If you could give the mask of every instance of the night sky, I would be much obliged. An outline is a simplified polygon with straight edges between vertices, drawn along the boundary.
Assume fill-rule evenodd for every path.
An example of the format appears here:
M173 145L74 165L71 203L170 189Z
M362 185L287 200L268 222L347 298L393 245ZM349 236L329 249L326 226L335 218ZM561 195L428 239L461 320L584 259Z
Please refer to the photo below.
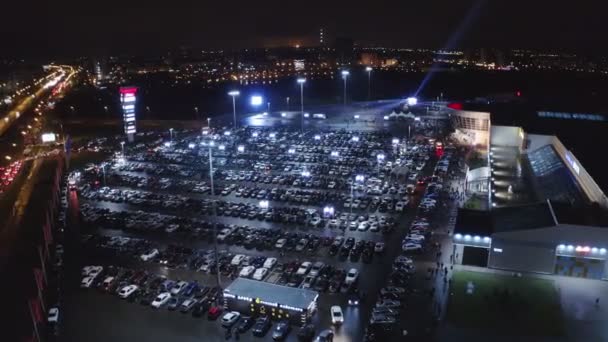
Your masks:
M444 47L451 40L450 47L592 48L596 46L604 47L608 41L605 19L607 6L600 1L486 0L475 1L461 0L337 1L333 0L283 1L200 0L196 1L112 0L101 1L71 0L33 0L29 1L8 1L3 4L0 26L3 44L0 53L6 56L92 54L102 54L120 52L142 52L184 46L216 48L233 48L283 45L299 43L308 45L316 43L320 26L325 28L330 39L339 36L350 36L359 44L400 47Z

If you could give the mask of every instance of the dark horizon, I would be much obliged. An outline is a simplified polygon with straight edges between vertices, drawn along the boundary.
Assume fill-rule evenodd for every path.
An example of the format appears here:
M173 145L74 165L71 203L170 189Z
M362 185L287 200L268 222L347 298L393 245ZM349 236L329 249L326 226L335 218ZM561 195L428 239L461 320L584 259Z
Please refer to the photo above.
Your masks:
M5 13L9 13L0 25L5 37L3 55L29 57L59 57L160 51L185 46L197 48L231 49L302 45L317 46L319 29L324 27L329 46L336 37L349 37L362 46L449 48L495 47L500 48L537 48L541 49L568 48L579 50L590 50L608 43L608 38L601 34L606 4L581 4L574 7L541 0L530 5L520 1L494 3L484 0L467 0L458 2L439 0L422 3L402 3L380 6L358 3L335 3L307 2L306 6L299 4L289 4L273 0L262 4L240 1L208 4L204 3L189 4L178 1L167 7L148 2L133 1L126 3L110 0L95 6L84 7L74 0L58 0L50 4L37 0L39 6L14 2L6 3ZM23 15L29 16L30 20L24 21Z

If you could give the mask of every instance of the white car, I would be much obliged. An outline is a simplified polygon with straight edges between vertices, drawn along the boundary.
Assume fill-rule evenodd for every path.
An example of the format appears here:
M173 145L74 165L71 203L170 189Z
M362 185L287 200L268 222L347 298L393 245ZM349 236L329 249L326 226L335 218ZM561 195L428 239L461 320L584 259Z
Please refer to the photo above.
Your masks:
M278 239L275 244L275 248L280 249L282 249L285 245L287 241L287 239L285 238L280 238L282 239Z
M91 276L95 277L103 271L103 267L101 266L96 266L90 265L82 268L81 275L84 276Z
M255 267L253 266L245 266L239 273L239 277L249 278L254 272L255 271Z
M422 250L422 245L418 244L419 243L406 242L406 243L402 245L402 250L405 252L421 252Z
M245 258L245 255L240 254L236 254L231 261L231 265L237 266L241 264Z
M421 242L425 241L425 237L421 235L411 234L409 234L405 236L405 240L420 242Z
M368 223L365 221L366 222L362 222L359 224L357 229L360 231L366 231L369 227Z
M148 261L154 258L159 255L159 253L158 249L153 249L147 253L140 255L140 259L143 261Z
M57 323L59 318L59 309L56 307L51 307L49 310L47 318L48 323Z
M264 268L271 269L275 266L277 262L277 258L271 258L273 257L269 258L268 258L264 261L263 266Z
M296 273L298 275L305 275L310 269L312 265L312 263L310 262L303 262L298 269Z
M168 301L171 297L171 294L168 292L163 292L158 295L151 304L151 306L155 308L159 308L168 302Z
M118 295L122 298L127 298L139 288L137 285L132 285L134 284L123 287L119 292Z
M263 267L261 268L256 269L253 275L253 279L258 280L262 280L268 273L268 268Z
M221 320L222 323L221 323L223 327L229 328L233 326L239 319L240 317L240 313L236 311L232 311L225 314L224 315Z
M354 268L351 268L346 275L345 279L345 283L347 284L351 284L355 282L358 278L358 270Z
M188 284L188 283L184 281L180 281L174 285L171 289L170 291L172 295L178 295Z
M339 306L332 306L330 309L332 324L336 325L338 324L342 324L344 321L343 313L341 307Z
M84 288L90 288L93 282L95 277L93 276L85 276L81 281L81 287Z

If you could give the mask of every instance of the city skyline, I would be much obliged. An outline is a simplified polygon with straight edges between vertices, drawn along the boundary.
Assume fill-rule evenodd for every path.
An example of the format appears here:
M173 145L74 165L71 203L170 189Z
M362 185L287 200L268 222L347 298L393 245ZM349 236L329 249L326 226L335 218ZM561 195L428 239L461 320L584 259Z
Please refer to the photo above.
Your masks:
M268 47L296 45L313 46L319 44L319 29L324 28L326 44L330 45L336 37L350 37L363 46L454 48L479 47L524 48L528 47L588 49L606 43L606 38L592 32L601 32L603 5L581 5L574 8L544 1L527 4L518 1L506 3L490 3L486 1L461 1L457 3L440 0L424 3L377 6L354 3L334 3L330 5L314 2L292 8L275 1L258 4L237 1L223 4L177 4L169 9L154 4L133 2L125 3L110 1L94 8L82 8L74 0L58 0L45 12L27 10L17 3L7 4L7 13L31 12L33 19L26 25L20 21L19 16L10 16L0 24L1 32L6 33L5 54L26 56L37 55L57 56L154 51L182 46L209 48L227 48Z

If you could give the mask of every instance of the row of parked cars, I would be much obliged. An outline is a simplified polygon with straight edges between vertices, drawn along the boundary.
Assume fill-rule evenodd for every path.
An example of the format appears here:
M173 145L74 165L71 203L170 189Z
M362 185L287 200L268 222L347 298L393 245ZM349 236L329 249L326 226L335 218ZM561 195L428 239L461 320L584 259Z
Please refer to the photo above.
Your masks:
M269 316L262 316L257 318L250 316L243 316L237 311L224 312L223 306L219 305L221 294L217 288L202 285L197 281L173 280L144 271L138 271L112 266L87 265L82 268L81 273L82 277L81 284L82 288L96 289L101 292L114 295L121 299L131 302L149 306L155 309L165 309L171 311L178 311L184 314L190 314L194 317L206 317L211 321L220 319L220 324L225 328L241 335L251 329L252 336L263 337L268 333L272 326L272 322ZM280 321L275 324L272 334L273 340L284 340L289 334L292 328L288 321ZM307 325L298 331L298 338L303 341L310 341L314 338L315 329L313 325ZM321 332L314 341L333 341L333 331L329 329ZM49 319L55 320L58 312L55 307Z

